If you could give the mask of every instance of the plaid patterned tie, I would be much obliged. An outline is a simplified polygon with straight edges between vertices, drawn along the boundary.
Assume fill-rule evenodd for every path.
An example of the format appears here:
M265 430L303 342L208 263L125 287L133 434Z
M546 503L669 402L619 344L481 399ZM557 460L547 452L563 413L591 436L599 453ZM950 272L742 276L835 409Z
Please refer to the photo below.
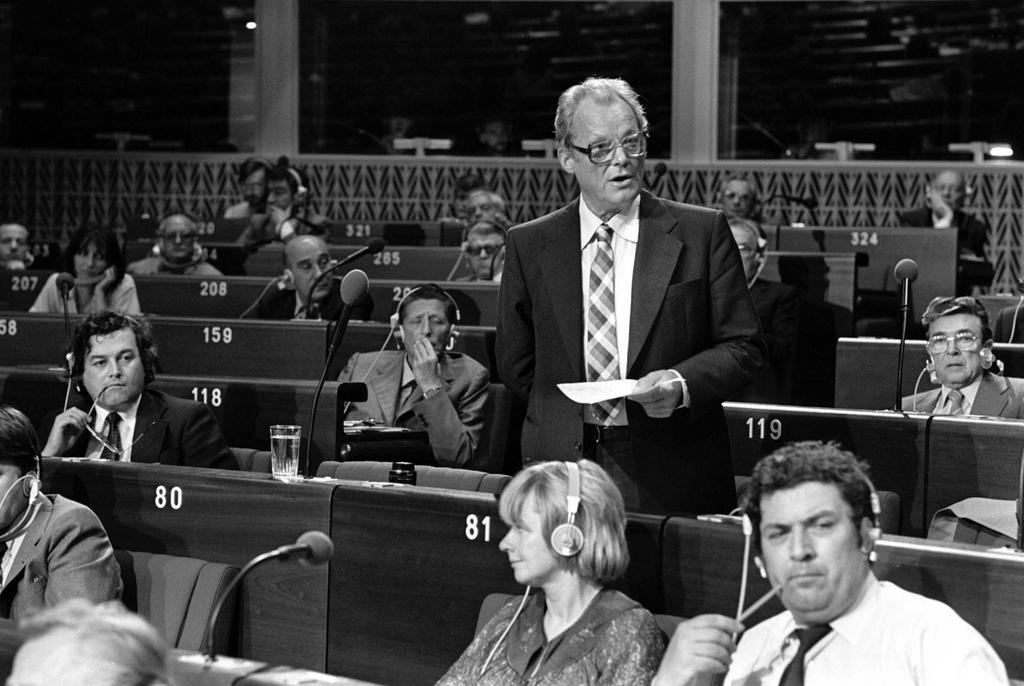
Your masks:
M104 446L99 459L118 461L121 457L121 440L119 430L119 425L121 421L120 415L116 412L110 411L107 416L106 421L107 432L105 438L106 442L110 447Z
M615 314L613 256L611 244L612 229L604 223L595 232L596 251L591 267L589 282L586 346L585 355L588 381L614 380L620 377L617 355L617 339ZM620 398L593 405L594 415L601 424L609 425L624 408L624 400Z
M949 392L947 398L945 414L952 416L963 415L963 403L964 397L961 391L954 389Z

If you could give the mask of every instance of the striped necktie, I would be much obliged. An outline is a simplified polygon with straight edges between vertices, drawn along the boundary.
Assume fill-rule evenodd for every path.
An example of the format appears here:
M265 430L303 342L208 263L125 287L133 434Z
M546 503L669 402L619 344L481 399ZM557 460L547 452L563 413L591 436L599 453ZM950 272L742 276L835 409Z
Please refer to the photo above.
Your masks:
M611 244L612 230L605 224L601 224L594 236L596 248L590 271L585 358L588 382L618 379L620 375L618 362L614 291L613 253ZM624 403L622 398L598 403L593 406L594 415L600 424L609 426L623 409Z
M964 397L961 391L957 389L953 389L948 393L944 414L952 416L963 415L963 405Z
M106 442L100 455L100 460L111 460L116 461L120 460L122 451L122 446L119 428L121 418L118 413L113 411L108 413L105 424L107 428L105 439Z

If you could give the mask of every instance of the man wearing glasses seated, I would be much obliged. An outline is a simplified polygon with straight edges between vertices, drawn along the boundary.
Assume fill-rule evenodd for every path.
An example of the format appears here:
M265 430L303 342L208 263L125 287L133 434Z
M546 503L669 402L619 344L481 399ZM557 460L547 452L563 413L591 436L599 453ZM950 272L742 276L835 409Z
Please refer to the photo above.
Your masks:
M207 406L190 400L177 398L145 387L155 379L157 356L149 326L144 320L110 312L91 314L77 327L72 344L72 373L81 400L55 417L43 452L43 456L68 456L129 462L237 469L238 465L213 414Z
M1004 377L990 370L996 361L992 350L993 338L985 307L973 297L941 297L933 299L922 316L922 323L927 329L927 360L922 375L926 370L939 388L903 398L902 410L942 415L980 415L1019 418L1024 416L1024 379Z
M131 263L126 267L129 273L137 275L168 274L206 276L221 276L222 272L206 261L206 254L198 240L199 225L197 221L185 213L174 213L163 218L159 223L156 235L157 242L152 255Z
M471 281L500 282L504 264L504 249L508 224L501 217L490 220L481 220L474 223L469 227L463 247L463 253L470 266L472 273L457 279L461 281Z

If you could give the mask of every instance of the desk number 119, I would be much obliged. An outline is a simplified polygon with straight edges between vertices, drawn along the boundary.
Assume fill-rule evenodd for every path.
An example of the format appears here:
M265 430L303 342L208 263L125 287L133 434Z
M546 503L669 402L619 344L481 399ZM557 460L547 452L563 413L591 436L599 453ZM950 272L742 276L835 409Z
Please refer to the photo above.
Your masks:
M765 417L755 420L752 416L745 421L748 429L748 438L753 439L765 439L767 434L773 440L777 440L781 438L782 432L782 424L781 420L776 418L767 422Z

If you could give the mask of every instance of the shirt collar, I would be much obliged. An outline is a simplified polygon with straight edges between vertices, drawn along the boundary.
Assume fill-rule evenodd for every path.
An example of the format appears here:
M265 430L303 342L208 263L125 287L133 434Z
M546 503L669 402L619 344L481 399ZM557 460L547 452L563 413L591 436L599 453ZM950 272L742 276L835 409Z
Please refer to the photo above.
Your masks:
M404 387L411 382L415 381L415 377L408 362L408 357L407 355L403 357L403 372L400 387Z
M828 623L834 634L851 644L856 644L869 630L873 630L872 621L872 608L881 588L878 581L870 570L860 590L858 598L847 612ZM795 620L792 614L787 611L787 620L783 628L784 636L788 639L795 628L803 628ZM824 645L832 639L826 637L819 645Z
M619 237L630 241L634 243L638 242L639 230L639 224L638 217L639 213L640 195L638 194L626 209L603 222L597 215L592 212L581 196L579 203L580 227L580 245L581 249L585 248L591 241L595 232L602 223L607 224Z
M121 416L122 421L127 421L134 420L137 414L141 399L141 393L127 410L119 412ZM96 418L95 426L104 428L107 415L110 414L108 410L103 408L97 404L95 408Z

